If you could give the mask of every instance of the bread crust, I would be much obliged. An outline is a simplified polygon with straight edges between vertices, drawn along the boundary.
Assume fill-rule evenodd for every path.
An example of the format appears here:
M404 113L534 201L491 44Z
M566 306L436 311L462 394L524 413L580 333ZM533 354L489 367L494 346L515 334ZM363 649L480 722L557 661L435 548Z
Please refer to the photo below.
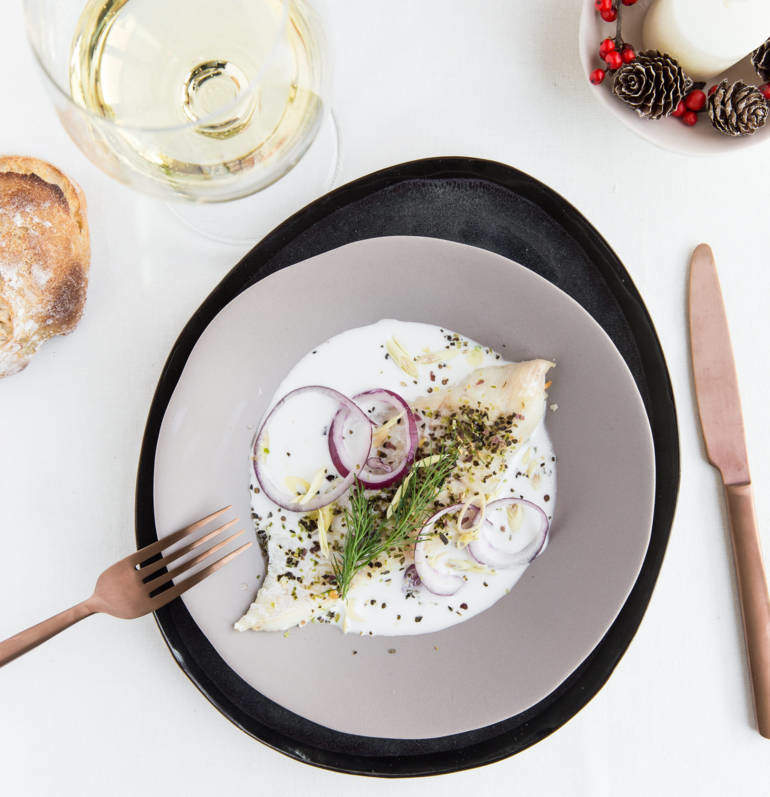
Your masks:
M20 156L1 156L0 161L0 377L16 373L24 368L40 345L51 336L70 333L81 318L86 298L90 260L90 245L85 198L81 189L54 166L39 159Z

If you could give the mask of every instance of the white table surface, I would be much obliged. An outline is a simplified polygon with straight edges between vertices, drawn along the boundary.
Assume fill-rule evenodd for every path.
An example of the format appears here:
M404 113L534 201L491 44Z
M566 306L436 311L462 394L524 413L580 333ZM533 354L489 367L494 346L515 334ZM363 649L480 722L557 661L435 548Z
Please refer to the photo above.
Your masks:
M640 630L609 682L579 714L545 741L498 765L426 781L384 782L333 774L292 761L240 733L207 703L172 660L151 616L128 623L99 615L80 624L0 672L0 791L5 795L274 794L291 795L418 794L431 787L437 794L626 795L770 795L770 744L754 731L724 512L716 474L704 460L693 406L685 322L685 281L688 256L698 241L710 241L717 255L732 327L765 552L770 559L770 434L768 204L770 145L712 160L689 159L653 148L602 112L580 70L577 53L578 3L559 0L419 0L332 0L331 37L336 56L335 107L344 137L340 183L394 163L438 154L479 156L510 163L552 186L590 218L624 262L647 303L666 353L679 410L683 470L678 511L660 578ZM113 182L90 164L63 132L31 63L18 2L4 2L0 11L0 48L5 66L0 151L48 158L82 184L88 199L92 237L91 279L86 314L74 335L47 343L26 371L0 383L1 639L86 596L99 570L132 549L135 472L146 413L166 355L185 321L243 251L196 238L179 225L162 205Z

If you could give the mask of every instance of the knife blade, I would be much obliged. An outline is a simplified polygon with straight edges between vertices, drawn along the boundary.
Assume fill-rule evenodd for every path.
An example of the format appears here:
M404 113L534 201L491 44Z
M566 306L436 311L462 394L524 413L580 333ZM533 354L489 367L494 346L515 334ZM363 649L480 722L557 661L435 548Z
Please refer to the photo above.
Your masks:
M720 471L725 485L749 484L750 478L740 397L724 303L712 250L707 244L701 244L694 251L691 261L689 292L689 318L691 351L696 395L703 435L709 461Z

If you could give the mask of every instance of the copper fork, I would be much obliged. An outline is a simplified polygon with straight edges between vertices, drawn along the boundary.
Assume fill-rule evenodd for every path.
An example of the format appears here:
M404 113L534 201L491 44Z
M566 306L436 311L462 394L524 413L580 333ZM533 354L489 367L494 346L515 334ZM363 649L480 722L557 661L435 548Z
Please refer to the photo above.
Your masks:
M238 522L238 517L161 558L156 559L164 550L183 540L229 510L228 506L143 548L112 565L98 577L93 594L82 602L0 643L0 667L29 651L85 617L101 612L123 619L134 619L161 608L229 562L252 545L251 541L228 553L182 581L160 591L169 582L203 561L242 534L243 530L238 531L161 575L161 570L227 530Z

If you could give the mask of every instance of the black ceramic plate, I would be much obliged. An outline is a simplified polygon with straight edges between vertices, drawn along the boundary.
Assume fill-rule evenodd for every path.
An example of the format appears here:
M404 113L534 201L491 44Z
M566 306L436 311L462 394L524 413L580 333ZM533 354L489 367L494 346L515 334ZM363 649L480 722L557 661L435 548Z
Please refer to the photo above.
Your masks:
M317 725L285 709L254 690L223 662L179 599L157 613L158 624L178 663L208 699L242 730L298 760L341 771L380 776L409 776L441 773L472 767L511 755L542 739L574 715L604 684L633 637L649 601L667 543L678 490L679 458L675 408L665 361L649 316L625 269L603 239L574 208L547 187L528 176L502 164L464 158L440 158L414 162L384 170L337 189L293 216L262 241L229 273L187 324L170 354L151 406L139 463L136 508L137 543L140 547L155 540L153 483L156 448L163 415L191 350L207 325L228 302L257 281L279 269L356 240L393 235L427 236L461 242L501 254L533 270L576 299L604 328L628 364L644 401L654 440L656 463L656 499L650 544L638 579L615 622L587 659L550 695L523 713L479 730L431 739L384 739L345 734Z

